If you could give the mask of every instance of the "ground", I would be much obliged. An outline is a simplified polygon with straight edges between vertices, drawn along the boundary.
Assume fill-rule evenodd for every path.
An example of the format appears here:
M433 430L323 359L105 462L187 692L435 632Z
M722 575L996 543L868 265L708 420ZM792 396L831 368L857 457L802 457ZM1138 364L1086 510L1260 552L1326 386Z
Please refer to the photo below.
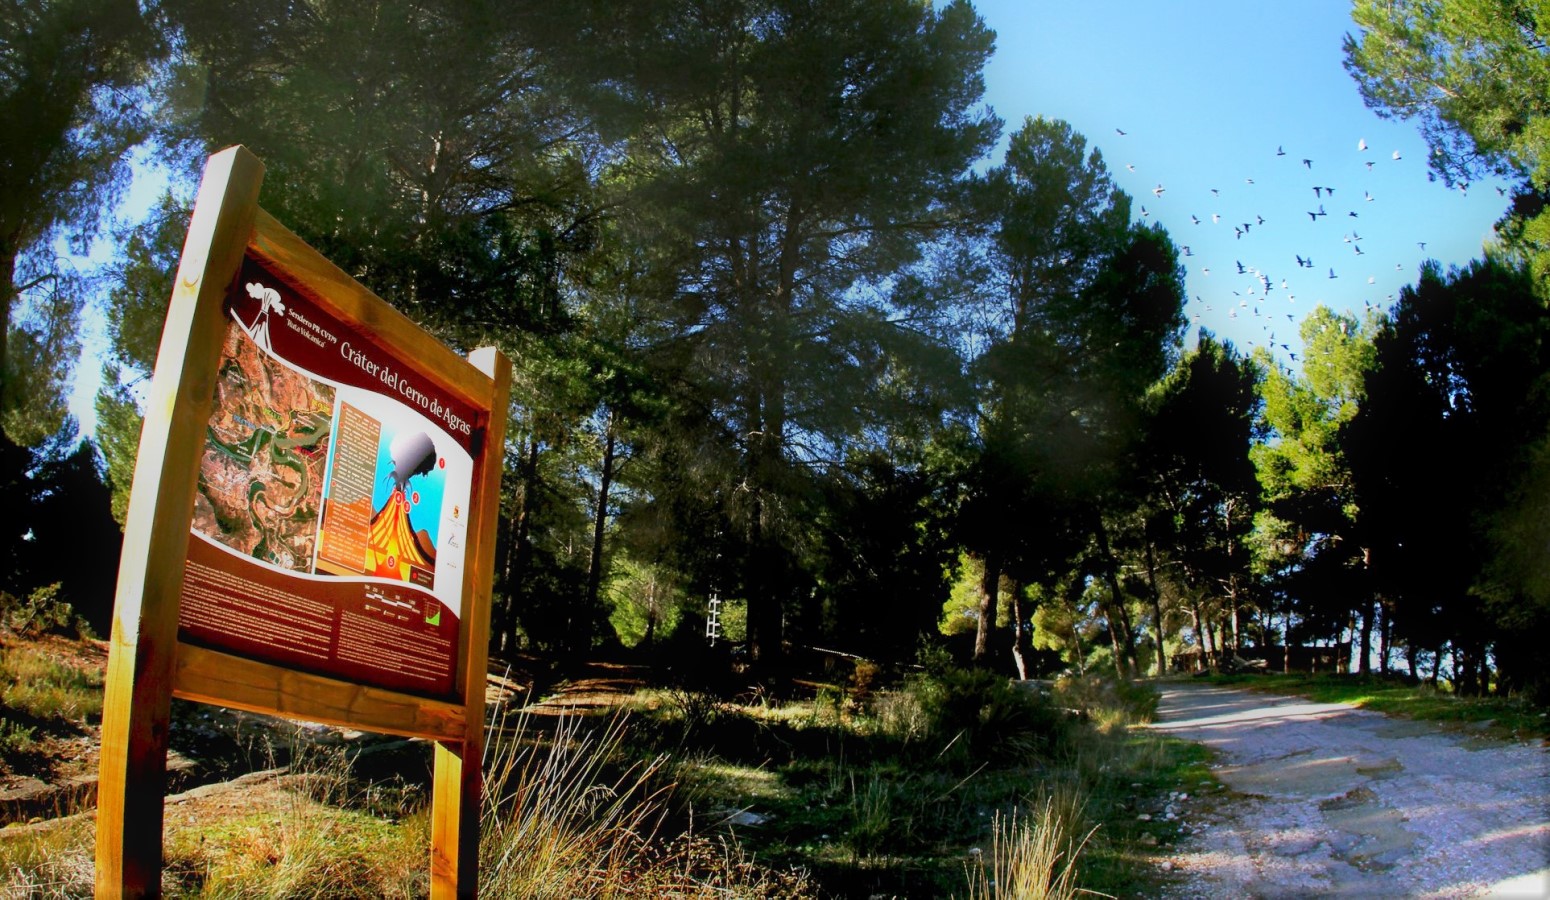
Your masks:
M1488 737L1483 731L1393 718L1341 704L1322 703L1182 682L1164 684L1155 729L1209 746L1216 754L1214 773L1225 789L1176 800L1167 813L1179 817L1190 836L1179 845L1170 866L1180 877L1178 897L1427 896L1550 896L1550 757L1543 746Z

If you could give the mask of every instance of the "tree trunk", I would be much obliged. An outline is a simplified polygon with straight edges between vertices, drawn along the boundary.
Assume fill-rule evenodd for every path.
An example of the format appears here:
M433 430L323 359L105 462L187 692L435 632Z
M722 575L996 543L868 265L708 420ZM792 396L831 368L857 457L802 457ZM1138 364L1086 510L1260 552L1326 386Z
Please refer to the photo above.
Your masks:
M1358 661L1358 674L1364 675L1369 673L1369 658L1371 650L1374 620L1376 615L1377 607L1376 601L1370 599L1364 612L1360 635L1360 645Z
M15 267L19 248L9 238L0 238L0 411L10 402L11 387L7 384L8 360L8 340L11 317L16 298Z
M1136 670L1136 660L1134 630L1117 577L1117 563L1113 555L1101 515L1093 513L1093 534L1097 543L1104 580L1109 589L1111 601L1107 615L1109 620L1111 636L1115 643L1116 667L1121 678L1127 678Z
M1390 672L1390 656L1392 633L1392 619L1387 605L1380 601L1378 607L1381 613L1379 664L1381 673L1387 676Z
M973 664L981 667L988 664L990 657L990 646L996 625L1001 565L999 553L995 551L986 552L981 582L977 624L973 657Z
M1149 536L1146 541L1146 555L1147 581L1154 621L1154 632L1156 644L1156 656L1155 675L1160 678L1166 674L1166 636L1160 594L1156 579L1156 569L1154 545Z
M1009 586L1009 590L1012 606L1011 610L1013 631L1012 653L1014 664L1020 680L1026 681L1028 677L1024 648L1029 628L1025 628L1022 602L1023 586L1020 581L1013 580Z
M539 441L535 432L528 437L528 446L520 470L520 502L516 517L516 531L511 572L509 602L515 604L521 595L520 587L527 573L532 554L531 539L531 526L533 499L536 494L537 473L540 450ZM510 642L515 646L517 618L514 609L510 624Z
M599 602L605 534L609 494L613 473L615 446L614 416L610 411L605 426L605 440L599 475L599 485L593 525L592 550L589 567L586 598L588 610L596 609Z

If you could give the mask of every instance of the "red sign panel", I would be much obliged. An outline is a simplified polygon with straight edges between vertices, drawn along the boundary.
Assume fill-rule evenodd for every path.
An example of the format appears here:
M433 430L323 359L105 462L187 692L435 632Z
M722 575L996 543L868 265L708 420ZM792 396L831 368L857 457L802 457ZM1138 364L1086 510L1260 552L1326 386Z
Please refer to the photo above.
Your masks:
M227 298L228 323L201 464L179 619L179 637L186 642L367 685L438 697L453 693L475 451L484 423L476 410L419 365L292 287L281 275L249 256Z

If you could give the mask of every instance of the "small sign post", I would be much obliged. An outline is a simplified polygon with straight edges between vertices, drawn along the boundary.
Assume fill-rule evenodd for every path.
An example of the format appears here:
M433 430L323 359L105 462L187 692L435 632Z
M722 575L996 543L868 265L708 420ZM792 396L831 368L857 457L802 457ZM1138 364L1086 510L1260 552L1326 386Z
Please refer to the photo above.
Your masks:
M264 166L243 147L232 147L209 158L175 282L149 397L126 525L107 672L98 799L96 888L99 896L156 896L160 890L167 743L171 697L435 741L430 860L432 897L472 896L476 889L490 589L510 364L492 347L460 357L318 254L256 205Z

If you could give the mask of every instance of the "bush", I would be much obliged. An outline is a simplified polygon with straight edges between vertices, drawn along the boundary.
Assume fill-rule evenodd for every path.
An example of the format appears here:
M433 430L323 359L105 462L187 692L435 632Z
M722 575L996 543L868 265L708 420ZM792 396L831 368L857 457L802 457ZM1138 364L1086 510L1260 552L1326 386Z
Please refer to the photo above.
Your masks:
M34 638L49 634L62 634L80 637L90 637L90 628L69 603L63 599L63 583L56 582L34 589L25 600L0 591L0 625L6 630L23 637Z
M879 731L908 745L915 745L946 760L984 762L1046 757L1060 741L1066 727L1062 715L1042 697L1000 675L983 670L961 669L935 661L925 671L909 676L900 690L879 697L873 707Z

